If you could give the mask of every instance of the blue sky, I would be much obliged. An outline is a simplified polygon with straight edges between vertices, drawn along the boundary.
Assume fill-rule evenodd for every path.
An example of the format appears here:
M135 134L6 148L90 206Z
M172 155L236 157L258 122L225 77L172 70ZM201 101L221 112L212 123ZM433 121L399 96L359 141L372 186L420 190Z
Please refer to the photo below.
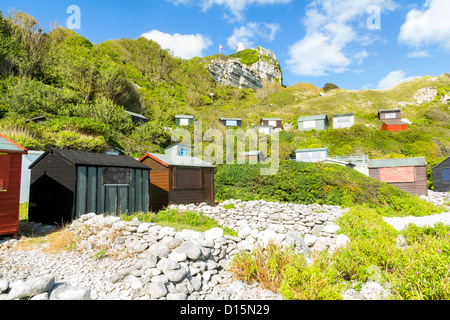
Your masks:
M388 88L404 80L418 76L437 76L450 71L450 0L311 0L307 1L281 0L151 0L144 1L66 0L2 0L0 8L6 16L10 9L26 12L38 19L47 30L53 22L67 27L67 21L74 17L72 12L66 13L69 5L76 5L80 10L80 28L75 30L95 44L110 39L129 38L134 39L143 35L156 41L179 57L208 56L219 52L219 46L223 47L222 52L227 55L235 52L236 41L244 42L247 48L259 46L273 50L282 66L284 85L292 85L299 82L308 82L320 87L329 81L343 88L356 90Z

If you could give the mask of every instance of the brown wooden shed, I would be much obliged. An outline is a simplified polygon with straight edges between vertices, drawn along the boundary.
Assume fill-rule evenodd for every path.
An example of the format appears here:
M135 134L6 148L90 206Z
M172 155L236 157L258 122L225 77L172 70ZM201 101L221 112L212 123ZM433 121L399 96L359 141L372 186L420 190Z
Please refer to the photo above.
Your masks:
M16 238L18 232L19 222L20 187L21 177L22 155L28 153L28 151L0 133L0 235L11 235Z
M184 156L179 156L171 154L165 154L147 153L138 160L153 169L150 179L150 209L154 212L162 209L170 204L185 204L206 202L209 205L215 205L214 170L214 166L196 157Z
M399 109L387 109L383 110L379 110L378 113L378 118L381 120L396 120L400 121L402 119L401 110Z
M261 121L261 125L266 126L272 126L274 130L275 129L283 129L282 122L283 121L279 118L262 118Z
M379 159L369 160L368 167L370 177L387 183L414 195L428 195L428 190L426 169L427 163L424 157L417 157L415 158L385 159Z

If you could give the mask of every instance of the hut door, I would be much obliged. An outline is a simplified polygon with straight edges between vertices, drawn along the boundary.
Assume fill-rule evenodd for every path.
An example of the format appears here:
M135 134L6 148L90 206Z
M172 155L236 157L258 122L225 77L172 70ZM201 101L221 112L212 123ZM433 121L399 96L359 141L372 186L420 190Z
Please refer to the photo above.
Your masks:
M214 175L212 170L203 169L203 182L204 186L203 190L204 196L204 202L205 202L209 205L214 205L215 203L214 190Z

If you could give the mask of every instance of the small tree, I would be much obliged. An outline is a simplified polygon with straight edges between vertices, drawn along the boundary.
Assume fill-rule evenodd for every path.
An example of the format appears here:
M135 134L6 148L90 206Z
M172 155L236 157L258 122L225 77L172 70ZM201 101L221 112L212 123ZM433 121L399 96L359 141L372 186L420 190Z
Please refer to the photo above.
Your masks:
M336 85L332 83L326 83L323 88L324 92L327 92L334 89L338 89L340 88Z

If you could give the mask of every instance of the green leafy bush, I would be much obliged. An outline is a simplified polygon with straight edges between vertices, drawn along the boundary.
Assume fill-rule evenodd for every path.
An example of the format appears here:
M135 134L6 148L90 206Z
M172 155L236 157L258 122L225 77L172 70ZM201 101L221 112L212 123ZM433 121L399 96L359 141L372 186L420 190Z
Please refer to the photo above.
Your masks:
M419 216L428 214L441 212L441 208L438 208L431 204L385 183L370 178L352 169L337 165L316 163L309 163L290 161L281 161L277 174L271 176L261 175L260 169L264 167L264 164L250 165L222 165L217 169L215 177L216 185L216 199L221 200L233 199L250 200L266 199L264 200L309 204L316 203L349 207L359 204L364 204L384 215L415 215Z

